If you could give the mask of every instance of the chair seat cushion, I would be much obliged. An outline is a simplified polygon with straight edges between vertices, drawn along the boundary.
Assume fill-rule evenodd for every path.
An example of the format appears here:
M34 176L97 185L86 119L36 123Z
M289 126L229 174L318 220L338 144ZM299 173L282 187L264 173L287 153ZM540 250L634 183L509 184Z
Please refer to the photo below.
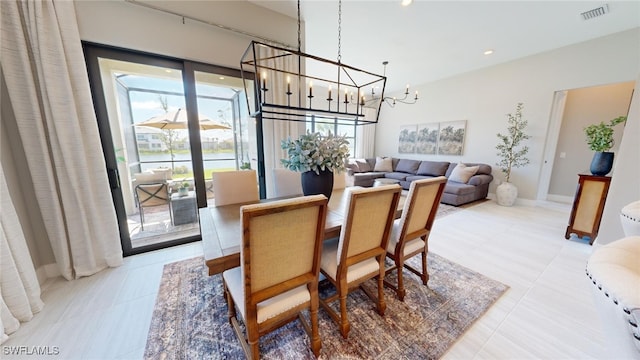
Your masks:
M398 239L400 235L401 229L400 219L394 220L394 222L389 242L387 248L387 252L391 254L395 254L395 248L398 242ZM404 252L403 257L425 247L425 243L421 238L417 238L407 242L404 248Z
M640 236L631 236L610 243L595 249L588 261L587 270L596 284L603 288L601 289L629 309L640 308L640 292L637 285L640 283L640 251Z
M321 268L331 279L336 280L337 268L337 254L339 238L334 238L334 239L326 241L323 244L321 259ZM349 283L368 275L379 271L379 263L374 259L372 258L353 265L349 267L347 274L347 282Z
M259 324L303 303L310 301L310 294L306 285L302 285L293 289L261 302L257 306L257 323ZM223 273L223 278L240 313L243 319L246 319L245 314L245 310L244 289L242 272L240 266L232 269L228 270Z

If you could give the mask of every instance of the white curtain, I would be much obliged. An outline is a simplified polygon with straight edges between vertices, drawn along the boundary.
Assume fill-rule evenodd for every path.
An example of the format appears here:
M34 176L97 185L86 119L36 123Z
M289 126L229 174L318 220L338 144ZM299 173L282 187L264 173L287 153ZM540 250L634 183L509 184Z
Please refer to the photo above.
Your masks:
M277 168L282 168L280 160L285 158L286 153L281 147L281 140L290 137L294 139L305 132L305 122L292 121L274 120L267 119L263 121L263 145L265 161L267 197L273 197L275 188L272 169ZM287 82L286 76L280 72L270 71L266 73L269 85L269 89L267 96L276 98L273 99L269 98L270 102L280 104L286 104L287 100L286 96ZM274 68L283 69L293 72L297 72L297 64L292 56L285 57L274 57L273 62ZM272 48L260 48L261 53L260 57L266 58L276 55ZM298 90L297 85L294 80L290 85L291 91L295 94ZM256 74L256 76L262 76L262 74Z
M367 125L361 125L356 127L356 143L355 154L352 156L359 159L362 158L370 158L375 156L375 134L376 124L369 124ZM364 108L363 111L364 111L365 119L371 120L375 119L376 114L376 110L371 108Z
M1 205L0 220L0 325L3 331L0 343L8 339L8 334L17 330L21 322L30 321L33 315L41 310L44 305L40 298L40 288L34 267L24 236L23 231L8 190L3 170L0 163L0 201Z
M89 85L77 24L74 3L70 1L36 0L12 1L0 1L2 34L0 53L1 65L27 161L36 197L59 270L67 280L93 274L107 267L122 265L122 254L116 217L106 173Z

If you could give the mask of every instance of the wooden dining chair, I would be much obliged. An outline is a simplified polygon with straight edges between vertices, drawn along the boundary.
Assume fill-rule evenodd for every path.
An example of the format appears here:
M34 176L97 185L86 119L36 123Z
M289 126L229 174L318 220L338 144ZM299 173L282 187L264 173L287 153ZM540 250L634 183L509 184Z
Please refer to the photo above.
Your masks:
M236 171L216 172L212 173L212 178L215 206L221 206L229 204L234 204L258 201L259 197L256 172L255 170L242 170Z
M401 218L395 221L387 248L387 257L393 261L394 265L386 269L387 274L397 269L397 285L385 279L385 285L395 290L399 299L403 301L406 294L403 276L403 267L420 277L424 285L427 285L429 277L427 266L428 238L434 222L442 194L447 181L447 177L441 176L435 178L413 181L410 186L409 192L405 201ZM406 260L419 254L422 254L422 267L421 271L407 264Z
M223 272L225 293L229 312L229 320L242 344L247 359L259 359L259 337L276 329L298 318L309 336L312 350L315 355L319 355L321 344L318 327L318 283L321 245L324 237L325 220L327 209L327 198L323 195L315 195L265 203L241 206L242 235L241 266ZM236 307L246 329L246 339L238 323ZM311 325L307 322L302 313L308 309Z
M273 171L274 193L274 197L281 197L297 195L302 195L303 193L301 182L301 173L282 168L274 168Z
M139 210L141 225L141 230L144 231L144 209L146 208L165 205L169 205L169 213L171 218L171 222L173 225L173 219L172 215L170 197L167 184L163 182L164 183L138 184L135 188L135 195Z
M320 300L321 305L340 328L340 332L344 338L348 337L350 326L347 314L346 301L348 293L357 287L361 288L370 299L376 303L377 312L383 316L387 305L384 300L383 282L385 271L384 263L387 245L392 224L396 211L401 192L401 187L397 185L389 185L372 188L351 189L349 193L340 237L327 241L323 245L321 261L321 272L333 285L336 289L336 294ZM365 281L377 277L377 296L361 284ZM339 300L339 314L328 305L335 300Z

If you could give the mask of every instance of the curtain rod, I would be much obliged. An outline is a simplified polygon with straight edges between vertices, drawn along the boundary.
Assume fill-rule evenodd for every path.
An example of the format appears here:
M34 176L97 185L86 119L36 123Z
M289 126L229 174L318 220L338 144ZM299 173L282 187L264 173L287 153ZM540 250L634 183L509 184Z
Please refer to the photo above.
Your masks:
M238 34L248 37L258 39L269 44L282 46L291 49L295 49L292 45L288 44L275 40L263 37L258 35L234 28L229 27L224 25L203 20L171 11L170 10L162 9L147 3L143 3L136 0L124 0L125 2L158 11L176 16L177 16L183 19L183 25L184 23L184 19L188 19L192 21L201 23L218 28L219 29Z

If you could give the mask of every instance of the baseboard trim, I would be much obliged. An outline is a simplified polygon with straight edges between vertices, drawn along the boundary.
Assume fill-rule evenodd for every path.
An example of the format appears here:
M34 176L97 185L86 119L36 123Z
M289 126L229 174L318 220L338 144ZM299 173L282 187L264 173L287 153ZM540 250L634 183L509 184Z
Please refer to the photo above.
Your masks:
M538 201L529 199L517 198L514 205L531 206L536 206ZM494 193L488 193L487 198L492 200L497 201L496 194Z
M547 200L550 201L559 202L568 204L572 204L574 199L574 198L570 196L556 195L552 194L548 194L547 196Z

